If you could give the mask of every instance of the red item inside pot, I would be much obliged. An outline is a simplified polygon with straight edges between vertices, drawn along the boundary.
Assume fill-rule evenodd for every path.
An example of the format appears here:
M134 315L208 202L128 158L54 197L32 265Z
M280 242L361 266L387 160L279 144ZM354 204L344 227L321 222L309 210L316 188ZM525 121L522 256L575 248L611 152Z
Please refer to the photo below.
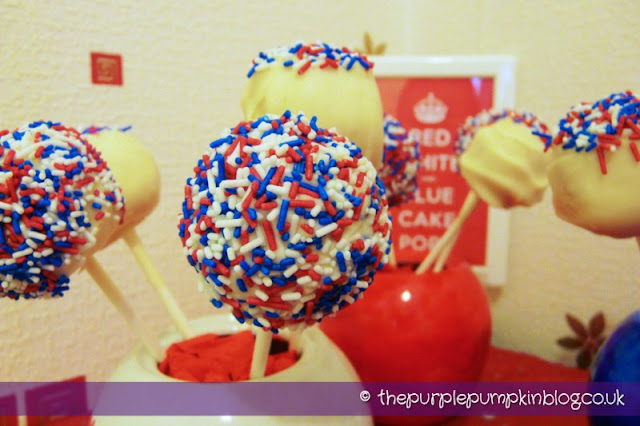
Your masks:
M158 368L163 374L176 379L193 382L224 382L248 380L255 338L251 331L247 330L236 334L228 335L205 334L197 337L173 344L167 349L166 358L159 364ZM289 343L278 336L274 336L266 368L266 377L279 372L295 364L299 357L296 351L289 349Z

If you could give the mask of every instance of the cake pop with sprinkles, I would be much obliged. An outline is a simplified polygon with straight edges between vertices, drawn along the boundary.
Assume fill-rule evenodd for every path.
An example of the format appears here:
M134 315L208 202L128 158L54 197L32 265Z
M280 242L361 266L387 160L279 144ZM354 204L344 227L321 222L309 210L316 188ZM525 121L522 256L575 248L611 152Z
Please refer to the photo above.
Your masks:
M382 164L379 175L385 186L390 205L395 206L412 200L417 188L417 176L420 160L418 141L409 136L408 132L396 118L390 114L384 114L384 128L385 140Z
M640 188L636 183L640 177L640 152L636 143L640 138L640 100L630 91L612 94L593 103L581 103L572 107L554 130L553 139L547 143L552 160L549 172L549 179L553 194L553 202L556 213L561 219L590 230L595 233L618 238L626 238L640 235Z
M3 220L0 235L0 297L19 299L45 298L62 296L69 287L69 275L82 264L85 258L104 246L121 221L124 213L124 203L119 187L99 153L83 139L78 131L50 121L37 121L12 131L0 131L0 216Z
M281 116L270 114L253 121L243 122L223 132L220 138L211 143L209 151L198 161L194 176L187 180L179 231L187 259L201 276L201 283L216 307L230 306L235 317L241 322L247 321L265 330L275 331L286 326L294 329L314 323L357 300L386 261L390 245L390 221L384 187L373 166L356 145L337 133L320 128L315 117L309 119L302 114L294 115L287 111Z
M544 152L545 146L551 138L546 125L534 115L529 113L520 113L509 109L483 110L475 116L468 117L460 128L454 145L460 173L471 188L457 216L417 269L416 273L425 273L435 261L434 272L441 271L463 225L481 200L494 207L503 208L512 208L518 206L532 206L540 201L548 185L547 175L549 158Z
M540 201L548 185L548 181L546 176L549 160L544 154L544 146L550 139L547 126L534 115L530 113L520 113L507 109L485 110L474 116L468 117L460 128L454 146L458 158L460 172L470 186L482 200L495 207L508 208L516 206L530 206Z
M319 126L331 129L348 138L360 148L362 152L376 167L380 167L384 142L383 127L383 114L381 98L373 73L373 64L366 56L347 48L324 42L308 43L298 42L291 46L262 51L253 60L247 76L248 80L240 101L246 120L254 120L266 114L285 110L302 111L317 117Z

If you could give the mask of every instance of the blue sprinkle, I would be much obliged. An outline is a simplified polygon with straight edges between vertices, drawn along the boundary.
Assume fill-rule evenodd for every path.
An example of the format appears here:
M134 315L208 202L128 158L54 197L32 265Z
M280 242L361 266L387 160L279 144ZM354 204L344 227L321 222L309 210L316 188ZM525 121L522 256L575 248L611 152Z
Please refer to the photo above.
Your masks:
M217 266L217 262L216 262L211 259L204 258L202 261L202 263L206 266L211 267L209 268L214 268Z
M289 204L289 200L287 199L283 199L280 210L277 225L277 230L281 232L285 229L284 228L288 212Z
M237 286L240 291L243 292L247 292L247 288L243 279L239 278L236 281Z
M259 264L255 264L251 266L245 273L248 277L251 277L260 270L260 266Z
M256 256L260 257L264 257L266 255L266 251L264 249L258 248L256 248L252 250L252 256L256 257Z

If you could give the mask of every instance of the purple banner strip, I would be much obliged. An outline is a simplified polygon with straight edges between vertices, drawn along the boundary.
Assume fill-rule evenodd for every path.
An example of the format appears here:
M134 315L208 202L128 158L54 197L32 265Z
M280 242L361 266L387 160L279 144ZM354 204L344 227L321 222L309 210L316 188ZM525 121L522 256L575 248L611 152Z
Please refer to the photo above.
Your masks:
M206 383L169 382L163 383L107 383L58 382L54 383L0 383L0 401L25 398L33 402L26 404L6 404L3 408L3 415L71 416L92 415L136 415L159 416L194 415L201 416L234 415L320 415L432 416L473 415L548 416L553 415L640 416L640 383L364 383L278 383L274 382Z

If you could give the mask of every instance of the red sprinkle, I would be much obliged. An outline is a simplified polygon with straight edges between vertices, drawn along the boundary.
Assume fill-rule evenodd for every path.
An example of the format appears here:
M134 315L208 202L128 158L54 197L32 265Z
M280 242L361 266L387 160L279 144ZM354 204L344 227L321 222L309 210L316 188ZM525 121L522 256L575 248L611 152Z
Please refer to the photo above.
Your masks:
M606 163L604 154L604 150L598 146L597 151L598 159L602 173L606 175L607 173Z
M262 221L262 226L266 236L268 244L270 249L274 251L277 250L277 245L274 233L273 232L271 224L268 220L267 221L266 219Z

